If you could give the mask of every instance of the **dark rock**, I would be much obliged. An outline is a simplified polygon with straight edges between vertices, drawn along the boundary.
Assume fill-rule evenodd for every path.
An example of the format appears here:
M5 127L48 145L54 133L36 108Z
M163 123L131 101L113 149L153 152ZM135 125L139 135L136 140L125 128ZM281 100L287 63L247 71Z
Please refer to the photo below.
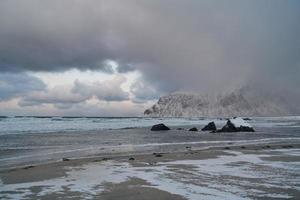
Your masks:
M156 157L162 157L162 154L160 153L154 153L152 154Z
M247 121L251 121L253 119L249 118L243 118L243 120Z
M36 167L31 165L29 166L27 166L22 169L28 170L26 169L28 169Z
M225 147L226 150L229 150L231 148L229 147Z
M157 124L153 126L152 125L151 131L165 131L170 130L170 128L163 124Z
M241 146L242 150L243 149L247 148L245 146Z
M242 126L238 128L238 131L245 132L255 132L255 131L252 127L248 127Z
M214 122L209 122L203 129L202 127L202 131L216 131L217 130L216 126Z
M185 130L182 128L178 128L175 130Z
M188 146L186 146L186 150L191 151L192 149L192 147Z
M135 160L136 159L132 157L128 159L130 160L131 161Z
M286 145L282 146L282 148L293 148L293 146L291 145Z
M190 131L197 131L199 130L195 127L194 127L190 129L188 130Z
M62 161L70 161L70 159L66 158L62 158Z
M251 127L247 126L243 126L237 127L232 123L230 119L228 119L226 125L222 127L222 129L216 131L219 132L255 132L255 130Z
M219 132L238 132L238 130L230 120L227 120L227 121L226 125L222 127L223 128L217 131Z

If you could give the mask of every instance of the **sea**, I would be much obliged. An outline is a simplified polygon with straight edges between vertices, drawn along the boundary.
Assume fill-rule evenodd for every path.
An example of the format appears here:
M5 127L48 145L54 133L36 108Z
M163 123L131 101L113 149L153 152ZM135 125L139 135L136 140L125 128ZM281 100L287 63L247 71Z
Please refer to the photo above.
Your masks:
M133 154L140 154L156 152L171 152L182 151L187 148L200 149L233 145L254 144L265 143L269 144L281 142L300 142L300 116L274 117L251 117L248 122L253 126L256 132L252 133L235 133L219 134L199 131L194 133L187 130L195 126L199 130L209 122L214 121L219 129L226 123L226 119L220 118L207 118L203 117L195 118L160 118L138 117L85 117L29 116L2 116L0 119L0 169L4 169L30 165L61 161L62 158L68 158L73 159L87 157L100 156L107 157L116 155ZM171 128L171 131L159 132L154 132L150 131L151 126L159 123L163 123ZM181 127L185 130L176 130Z

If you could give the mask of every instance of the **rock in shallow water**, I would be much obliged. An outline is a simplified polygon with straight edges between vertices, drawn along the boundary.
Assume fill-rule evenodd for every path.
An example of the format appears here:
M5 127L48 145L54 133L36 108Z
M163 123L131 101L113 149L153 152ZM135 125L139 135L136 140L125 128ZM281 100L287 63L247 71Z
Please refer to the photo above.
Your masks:
M153 126L152 125L151 131L165 131L170 130L170 128L163 124L157 124Z
M205 131L216 131L217 130L216 126L214 122L209 122L205 127L200 130Z
M190 131L197 131L199 130L195 127L194 127L190 129L188 130Z
M229 120L228 119L226 125L222 127L223 128L217 131L219 132L238 132L237 126L236 128L235 125Z
M252 119L247 117L242 119L246 121L251 121Z
M244 132L255 132L255 130L251 127L247 127L241 126L240 128L239 126L239 131Z
M244 119L237 117L239 118L235 118L227 120L227 122L225 126L222 126L224 127L216 132L255 132L255 131L251 125L243 120Z

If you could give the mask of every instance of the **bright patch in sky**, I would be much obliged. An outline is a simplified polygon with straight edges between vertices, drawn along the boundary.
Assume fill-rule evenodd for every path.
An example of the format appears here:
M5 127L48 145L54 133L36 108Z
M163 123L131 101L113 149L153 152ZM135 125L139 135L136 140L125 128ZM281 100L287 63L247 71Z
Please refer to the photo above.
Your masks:
M142 80L142 75L139 71L135 70L120 73L118 70L119 66L117 62L109 60L106 62L107 70L83 70L73 69L65 71L55 72L26 72L27 79L35 81L42 85L40 90L34 90L18 94L23 96L9 99L0 103L3 113L9 115L12 113L18 113L25 116L27 112L33 115L39 115L45 113L52 115L78 115L101 116L132 116L141 115L144 109L152 104L154 99L140 99L138 95L140 91L144 91L144 87L136 87L137 83L140 85ZM12 79L9 74L5 81ZM19 92L14 90L12 92Z
M113 61L108 61L108 63L111 67L112 71L111 72L113 73L108 73L101 71L94 71L88 70L82 71L75 69L70 70L63 72L30 72L29 74L34 76L40 79L50 88L52 88L56 86L65 85L73 85L76 80L86 83L101 82L110 80L117 76L121 76L120 75L117 71L118 66L119 67L117 62ZM140 79L141 73L135 70L130 72L124 73L121 74L126 78L126 82L121 85L121 88L128 92L130 91L130 87L139 77Z

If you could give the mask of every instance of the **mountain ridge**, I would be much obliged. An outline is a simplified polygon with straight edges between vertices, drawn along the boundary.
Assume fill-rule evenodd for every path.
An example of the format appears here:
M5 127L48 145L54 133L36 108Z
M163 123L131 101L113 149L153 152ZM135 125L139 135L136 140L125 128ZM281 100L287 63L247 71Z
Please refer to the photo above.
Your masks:
M216 117L253 116L262 116L266 117L277 116L299 115L300 111L299 106L291 105L284 97L284 95L277 95L263 91L259 91L248 88L242 88L230 92L214 95L192 93L176 92L159 98L158 102L148 109L144 110L144 115L154 117Z

